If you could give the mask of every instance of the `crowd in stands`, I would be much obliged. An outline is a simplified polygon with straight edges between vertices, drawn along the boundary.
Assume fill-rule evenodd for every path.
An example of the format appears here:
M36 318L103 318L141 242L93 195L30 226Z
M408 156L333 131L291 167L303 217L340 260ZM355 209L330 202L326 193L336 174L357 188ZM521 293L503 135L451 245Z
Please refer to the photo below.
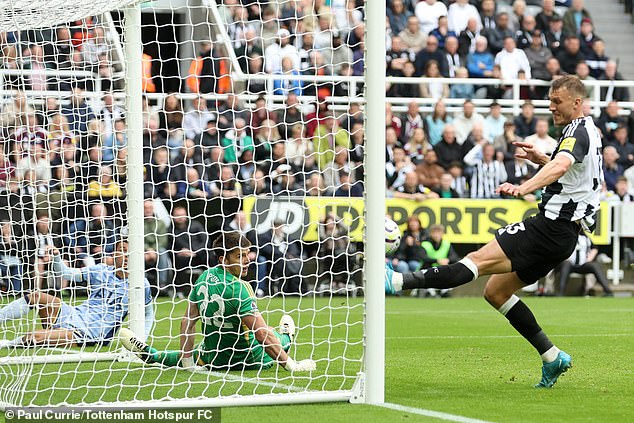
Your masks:
M248 105L232 89L219 47L204 42L184 85L190 93L226 93L222 100L195 99L186 102L176 93L169 93L158 106L145 99L143 106L145 261L149 277L162 289L182 288L215 260L208 247L216 224L192 214L190 204L198 200L239 201L246 196L293 197L363 197L364 188L364 118L361 107L353 102L343 113L324 100L331 95L348 96L349 85L312 83L289 79L275 82L274 93L286 96L282 106L272 107L262 95ZM78 267L110 262L115 240L124 235L127 147L125 110L116 102L111 90L119 88L100 26L80 24L57 28L50 37L26 45L14 34L2 34L3 68L91 69L108 81L97 107L86 101L86 93L96 87L78 80L52 79L32 73L10 81L16 92L0 111L0 197L3 223L0 250L0 272L16 279L16 259L29 265L49 263L49 246L61 247L68 262ZM510 12L499 12L496 2L388 0L386 73L396 76L552 79L574 73L585 79L621 79L614 62L604 55L605 44L594 32L592 19L580 0L573 0L562 17L555 12L556 1L543 0L543 10L535 16L527 14L524 0L516 0ZM556 146L557 130L548 119L537 117L531 100L545 98L546 90L525 88L520 116L506 117L495 101L486 115L479 113L470 98L502 99L509 95L509 87L425 82L418 85L393 84L386 89L391 97L436 97L434 111L425 115L413 100L402 115L387 103L385 114L387 196L418 201L439 198L500 198L495 190L501 182L520 183L538 170L529 163L515 158L513 141L526 140L550 154ZM361 2L352 0L288 1L276 7L261 0L242 7L238 1L225 0L220 9L242 68L249 73L362 75L364 29ZM290 239L284 228L288 222L273 220L269 231L257 234L242 210L229 214L219 226L244 232L259 248L252 273L260 294L271 293L273 288L293 292L305 290L299 277L304 259L316 256L334 285L346 283L342 277L358 267L357 250L339 216L328 214L320 225L318 246L309 247L299 239ZM605 87L600 96L609 102L597 124L604 138L605 197L631 202L634 183L634 119L622 116L617 102L629 99L626 89ZM68 103L49 97L37 104L24 93L54 89L73 91ZM442 98L465 98L461 112L449 113ZM260 95L266 87L254 79L244 89ZM44 267L34 277L38 286L46 284ZM299 96L313 97L311 108L301 104ZM539 191L525 196L528 201L539 200ZM151 74L144 85L149 93L153 88ZM16 64L16 50L22 49L21 64Z

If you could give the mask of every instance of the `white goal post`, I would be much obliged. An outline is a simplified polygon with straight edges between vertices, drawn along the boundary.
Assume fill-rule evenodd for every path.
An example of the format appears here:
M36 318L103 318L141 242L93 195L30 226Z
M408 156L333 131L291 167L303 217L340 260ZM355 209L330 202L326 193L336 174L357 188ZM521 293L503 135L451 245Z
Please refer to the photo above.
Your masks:
M0 407L85 405L145 409L310 403L344 401L374 404L384 403L385 389L385 302L383 281L385 257L384 235L385 195L385 2L366 0L364 6L365 39L363 108L365 140L363 152L363 199L329 197L332 203L318 201L316 207L343 207L346 223L362 224L356 239L363 249L352 254L360 262L363 287L355 287L350 274L342 289L344 301L339 304L337 298L316 288L299 297L272 294L262 299L259 308L266 316L278 318L283 313L294 314L300 328L299 345L302 355L327 352L325 356L314 356L319 371L314 374L290 374L279 368L264 373L257 371L198 370L191 372L145 364L113 343L109 348L51 348L11 349L8 354L0 353ZM144 140L148 131L144 124L147 111L145 84L148 63L143 53L141 1L131 0L0 0L0 32L13 33L48 28L120 10L125 60L124 73L126 155L124 159L125 225L121 232L128 239L128 318L122 324L143 338L146 331L146 215L148 168L144 154ZM327 216L310 217L306 198L297 208L293 198L271 197L277 215L259 209L257 197L248 215L254 229L266 217L275 226L278 219L290 219L290 211L285 217L278 211L304 207L305 231L310 227L322 243L320 226ZM179 324L184 312L184 301L173 294L169 299L156 299L154 310L169 310L169 315L157 313L155 327L169 327L170 333L151 333L154 339L160 338L165 348L177 349ZM2 327L2 339L39 328L35 314L31 313L28 324L25 317L18 325ZM277 76L250 75L242 68L232 74L233 81L248 84L250 80L265 79L271 83ZM349 216L355 201L363 201L361 216ZM30 100L46 107L47 97L34 94ZM238 60L232 47L223 53L232 60ZM58 98L66 104L74 101L74 97L63 94ZM227 98L227 92L220 95L207 94L199 98ZM35 267L44 263L43 253L35 258ZM71 384L91 388L83 394ZM221 35L228 37L224 24L219 22ZM320 76L313 78L313 85L329 78ZM318 267L315 271L317 281L325 272ZM81 302L73 293L68 300L74 304ZM237 118L228 129L237 133ZM0 310L11 300L1 297ZM331 83L347 80L339 76L333 76ZM337 175L348 175L348 168L337 171ZM39 216L33 223L34 232L38 231ZM116 155L111 166L115 168L120 164ZM223 231L230 226L221 216ZM100 179L106 166L98 166ZM288 75L280 74L276 78L290 80ZM356 298L357 289L363 292L363 298ZM219 17L217 7L213 5L215 18ZM270 272L275 262L266 263ZM359 76L348 79L356 84ZM101 90L101 79L94 91ZM188 172L185 176L186 188L189 181ZM94 96L89 103L101 100ZM68 387L64 378L73 381ZM64 286L57 293L67 292ZM36 280L42 277L36 270ZM333 154L338 150L331 144Z

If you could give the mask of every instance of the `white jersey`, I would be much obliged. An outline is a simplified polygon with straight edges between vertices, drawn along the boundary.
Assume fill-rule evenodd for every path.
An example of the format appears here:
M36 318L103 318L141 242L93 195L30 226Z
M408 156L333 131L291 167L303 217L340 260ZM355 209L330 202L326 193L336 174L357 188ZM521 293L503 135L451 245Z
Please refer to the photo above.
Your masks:
M574 162L567 172L558 180L545 188L539 208L546 218L553 220L559 219L579 222L587 231L592 231L596 225L596 214L599 209L599 197L604 178L602 168L601 137L591 117L582 117L574 120L564 128L556 148L551 157L552 160L557 154L564 154Z

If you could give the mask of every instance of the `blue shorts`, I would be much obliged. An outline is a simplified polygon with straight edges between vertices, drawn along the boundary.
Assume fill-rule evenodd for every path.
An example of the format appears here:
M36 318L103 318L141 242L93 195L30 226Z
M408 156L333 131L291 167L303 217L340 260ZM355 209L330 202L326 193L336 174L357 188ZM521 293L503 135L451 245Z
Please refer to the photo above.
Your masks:
M79 344L83 344L87 342L94 341L90 335L90 330L81 315L76 308L67 304L62 301L60 309L55 322L51 327L55 329L65 329L74 331L74 335L75 341Z

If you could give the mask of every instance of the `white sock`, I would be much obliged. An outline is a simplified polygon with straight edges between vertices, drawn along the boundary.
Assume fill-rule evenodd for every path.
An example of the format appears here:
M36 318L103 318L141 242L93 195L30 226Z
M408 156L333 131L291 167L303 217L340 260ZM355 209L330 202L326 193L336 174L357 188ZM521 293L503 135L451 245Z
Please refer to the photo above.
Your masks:
M544 353L540 355L544 363L549 363L555 361L560 351L555 345L548 350Z
M0 310L0 323L4 323L9 320L13 320L21 318L28 314L30 308L24 297L21 298L10 303L6 306Z
M395 271L393 274L392 280L392 284L396 292L401 291L403 286L403 274Z
M12 340L0 340L0 349L3 348L11 348L17 346L23 346L23 337L19 337Z

